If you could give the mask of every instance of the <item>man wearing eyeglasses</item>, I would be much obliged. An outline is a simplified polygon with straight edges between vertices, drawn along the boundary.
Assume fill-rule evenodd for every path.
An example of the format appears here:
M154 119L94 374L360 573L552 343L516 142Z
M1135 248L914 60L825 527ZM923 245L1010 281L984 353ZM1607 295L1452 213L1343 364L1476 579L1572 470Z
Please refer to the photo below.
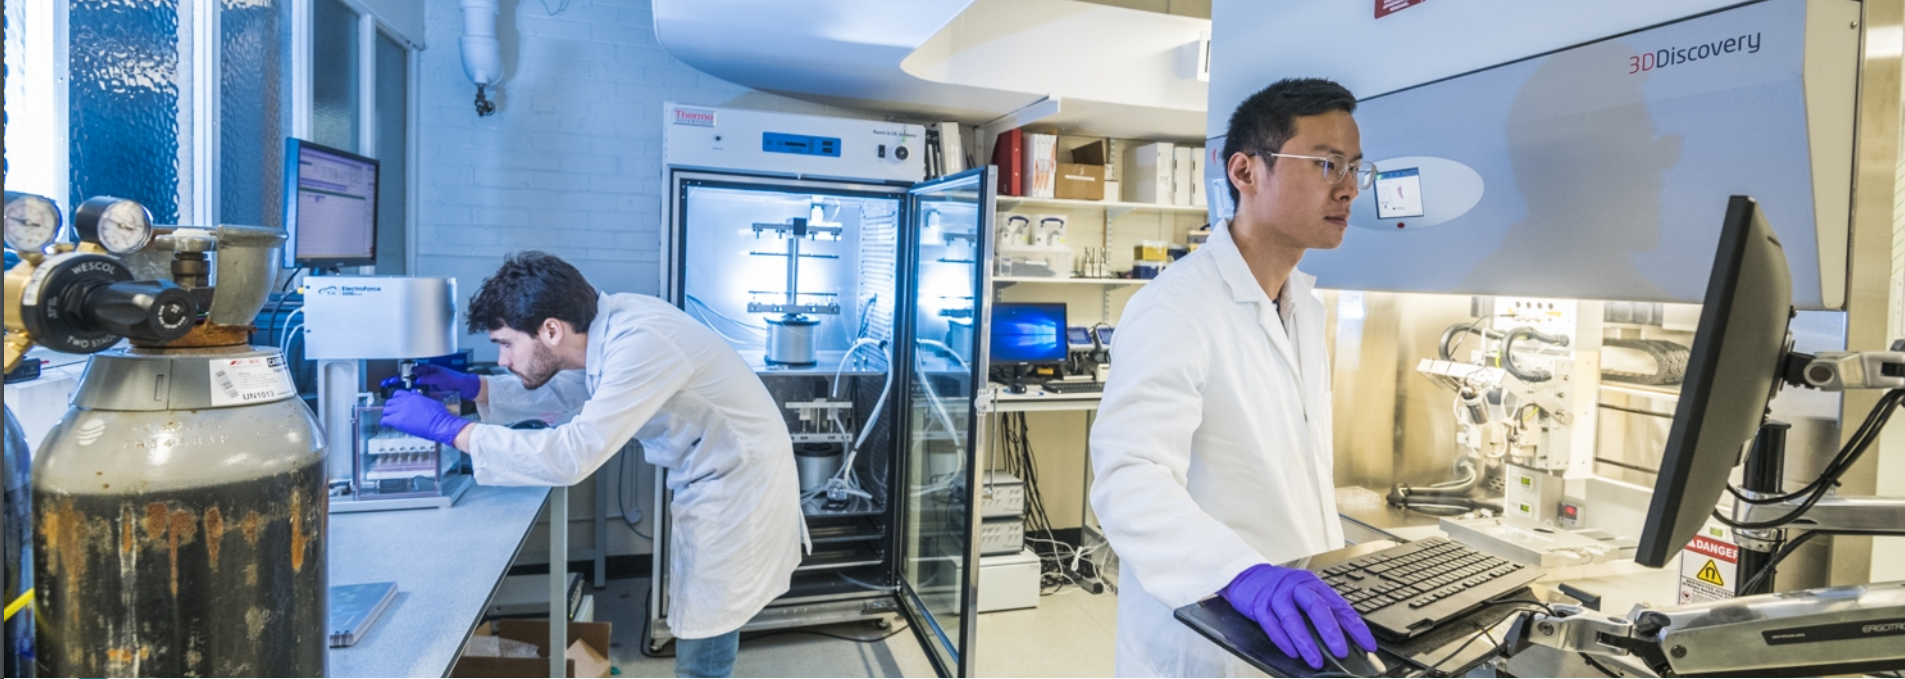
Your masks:
M1236 215L1214 225L1207 245L1173 265L1131 299L1120 322L1114 365L1090 439L1095 479L1090 500L1121 563L1116 666L1119 676L1229 676L1257 674L1252 667L1174 620L1172 610L1218 594L1258 623L1280 650L1320 669L1326 652L1339 657L1376 648L1374 638L1350 605L1309 571L1275 566L1344 546L1333 493L1330 394L1322 305L1313 292L1314 279L1295 269L1306 251L1342 245L1353 198L1374 179L1375 166L1363 161L1351 92L1325 79L1279 81L1245 100L1232 115L1222 151Z

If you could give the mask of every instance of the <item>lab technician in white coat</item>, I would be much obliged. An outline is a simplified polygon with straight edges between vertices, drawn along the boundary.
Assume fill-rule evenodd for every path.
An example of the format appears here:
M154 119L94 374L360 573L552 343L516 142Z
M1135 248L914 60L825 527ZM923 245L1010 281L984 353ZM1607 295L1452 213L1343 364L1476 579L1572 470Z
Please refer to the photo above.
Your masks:
M1212 595L1224 595L1237 610L1257 621L1281 651L1320 669L1323 651L1345 658L1351 643L1373 651L1376 641L1350 605L1312 573L1275 565L1344 546L1333 494L1330 389L1324 342L1324 309L1313 291L1314 279L1295 269L1306 250L1336 248L1343 242L1351 202L1374 172L1362 157L1351 92L1328 80L1281 80L1246 99L1231 117L1223 151L1236 215L1213 226L1208 242L1133 296L1119 323L1113 370L1090 439L1095 475L1090 500L1121 563L1116 665L1119 676L1232 676L1257 674L1254 668L1174 619L1173 610ZM1307 629L1314 626L1328 648L1318 650Z
M514 377L468 375L419 365L419 381L426 386L457 391L476 402L486 422L496 413L575 413L573 419L549 429L527 430L473 423L450 414L436 401L404 391L392 396L382 424L469 452L478 484L505 486L568 486L584 480L633 438L641 442L645 460L667 471L674 520L667 566L673 587L666 615L677 641L677 676L730 676L737 651L740 627L786 590L807 542L791 441L778 407L757 375L721 338L674 306L650 295L598 293L574 266L552 255L531 251L512 255L475 295L466 311L470 332L486 332L499 349L498 360Z

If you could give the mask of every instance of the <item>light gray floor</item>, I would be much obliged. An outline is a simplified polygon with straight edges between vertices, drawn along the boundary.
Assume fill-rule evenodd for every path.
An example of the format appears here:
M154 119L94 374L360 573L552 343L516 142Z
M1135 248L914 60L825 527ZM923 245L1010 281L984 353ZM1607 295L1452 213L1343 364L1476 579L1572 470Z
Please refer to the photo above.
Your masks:
M977 656L979 676L1071 677L1113 675L1116 600L1111 594L1095 595L1071 588L1065 592L1041 598L1039 608L989 613L980 616ZM835 677L933 677L933 669L912 631L904 630L883 641L860 643L807 634L783 634L748 640L741 645L734 676ZM595 591L597 620L614 623L611 661L622 677L673 677L673 658L644 658L637 645L642 633L642 606L649 582L645 579L610 580L607 588ZM819 628L826 632L849 637L874 638L890 633L867 623Z

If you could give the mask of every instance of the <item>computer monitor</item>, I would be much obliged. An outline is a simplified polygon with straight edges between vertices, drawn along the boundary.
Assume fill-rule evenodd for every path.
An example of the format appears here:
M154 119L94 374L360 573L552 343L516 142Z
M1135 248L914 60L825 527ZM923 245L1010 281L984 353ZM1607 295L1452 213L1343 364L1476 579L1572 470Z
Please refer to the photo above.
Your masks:
M1731 469L1740 462L1743 451L1767 417L1768 405L1781 383L1780 367L1789 349L1788 322L1792 314L1790 274L1782 246L1751 197L1733 196L1729 201L1708 286L1669 436L1635 560L1649 567L1663 567L1704 526L1724 492Z
M1061 303L995 303L991 315L990 340L990 364L998 366L1060 365L1067 359L1067 340L1066 306Z
M287 138L284 206L288 239L284 252L284 266L315 268L370 265L375 263L379 164L377 160L293 138Z

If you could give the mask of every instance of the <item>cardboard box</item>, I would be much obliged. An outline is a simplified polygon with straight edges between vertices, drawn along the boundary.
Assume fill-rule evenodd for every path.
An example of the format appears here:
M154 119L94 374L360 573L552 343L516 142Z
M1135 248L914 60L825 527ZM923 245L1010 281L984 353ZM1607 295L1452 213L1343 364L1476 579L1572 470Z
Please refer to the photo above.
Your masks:
M1109 142L1105 140L1099 140L1071 150L1072 162L1080 164L1101 166L1110 164Z
M1100 165L1091 165L1076 163L1058 163L1057 167L1056 198L1097 201L1102 200L1104 195L1104 167Z
M549 624L546 619L502 619L478 628L476 636L494 635L500 638L535 644L539 658L465 656L458 659L450 673L450 677L540 677L549 674L548 648ZM610 676L611 666L608 660L611 632L611 624L572 622L567 626L569 645L564 654L569 677L605 678Z

